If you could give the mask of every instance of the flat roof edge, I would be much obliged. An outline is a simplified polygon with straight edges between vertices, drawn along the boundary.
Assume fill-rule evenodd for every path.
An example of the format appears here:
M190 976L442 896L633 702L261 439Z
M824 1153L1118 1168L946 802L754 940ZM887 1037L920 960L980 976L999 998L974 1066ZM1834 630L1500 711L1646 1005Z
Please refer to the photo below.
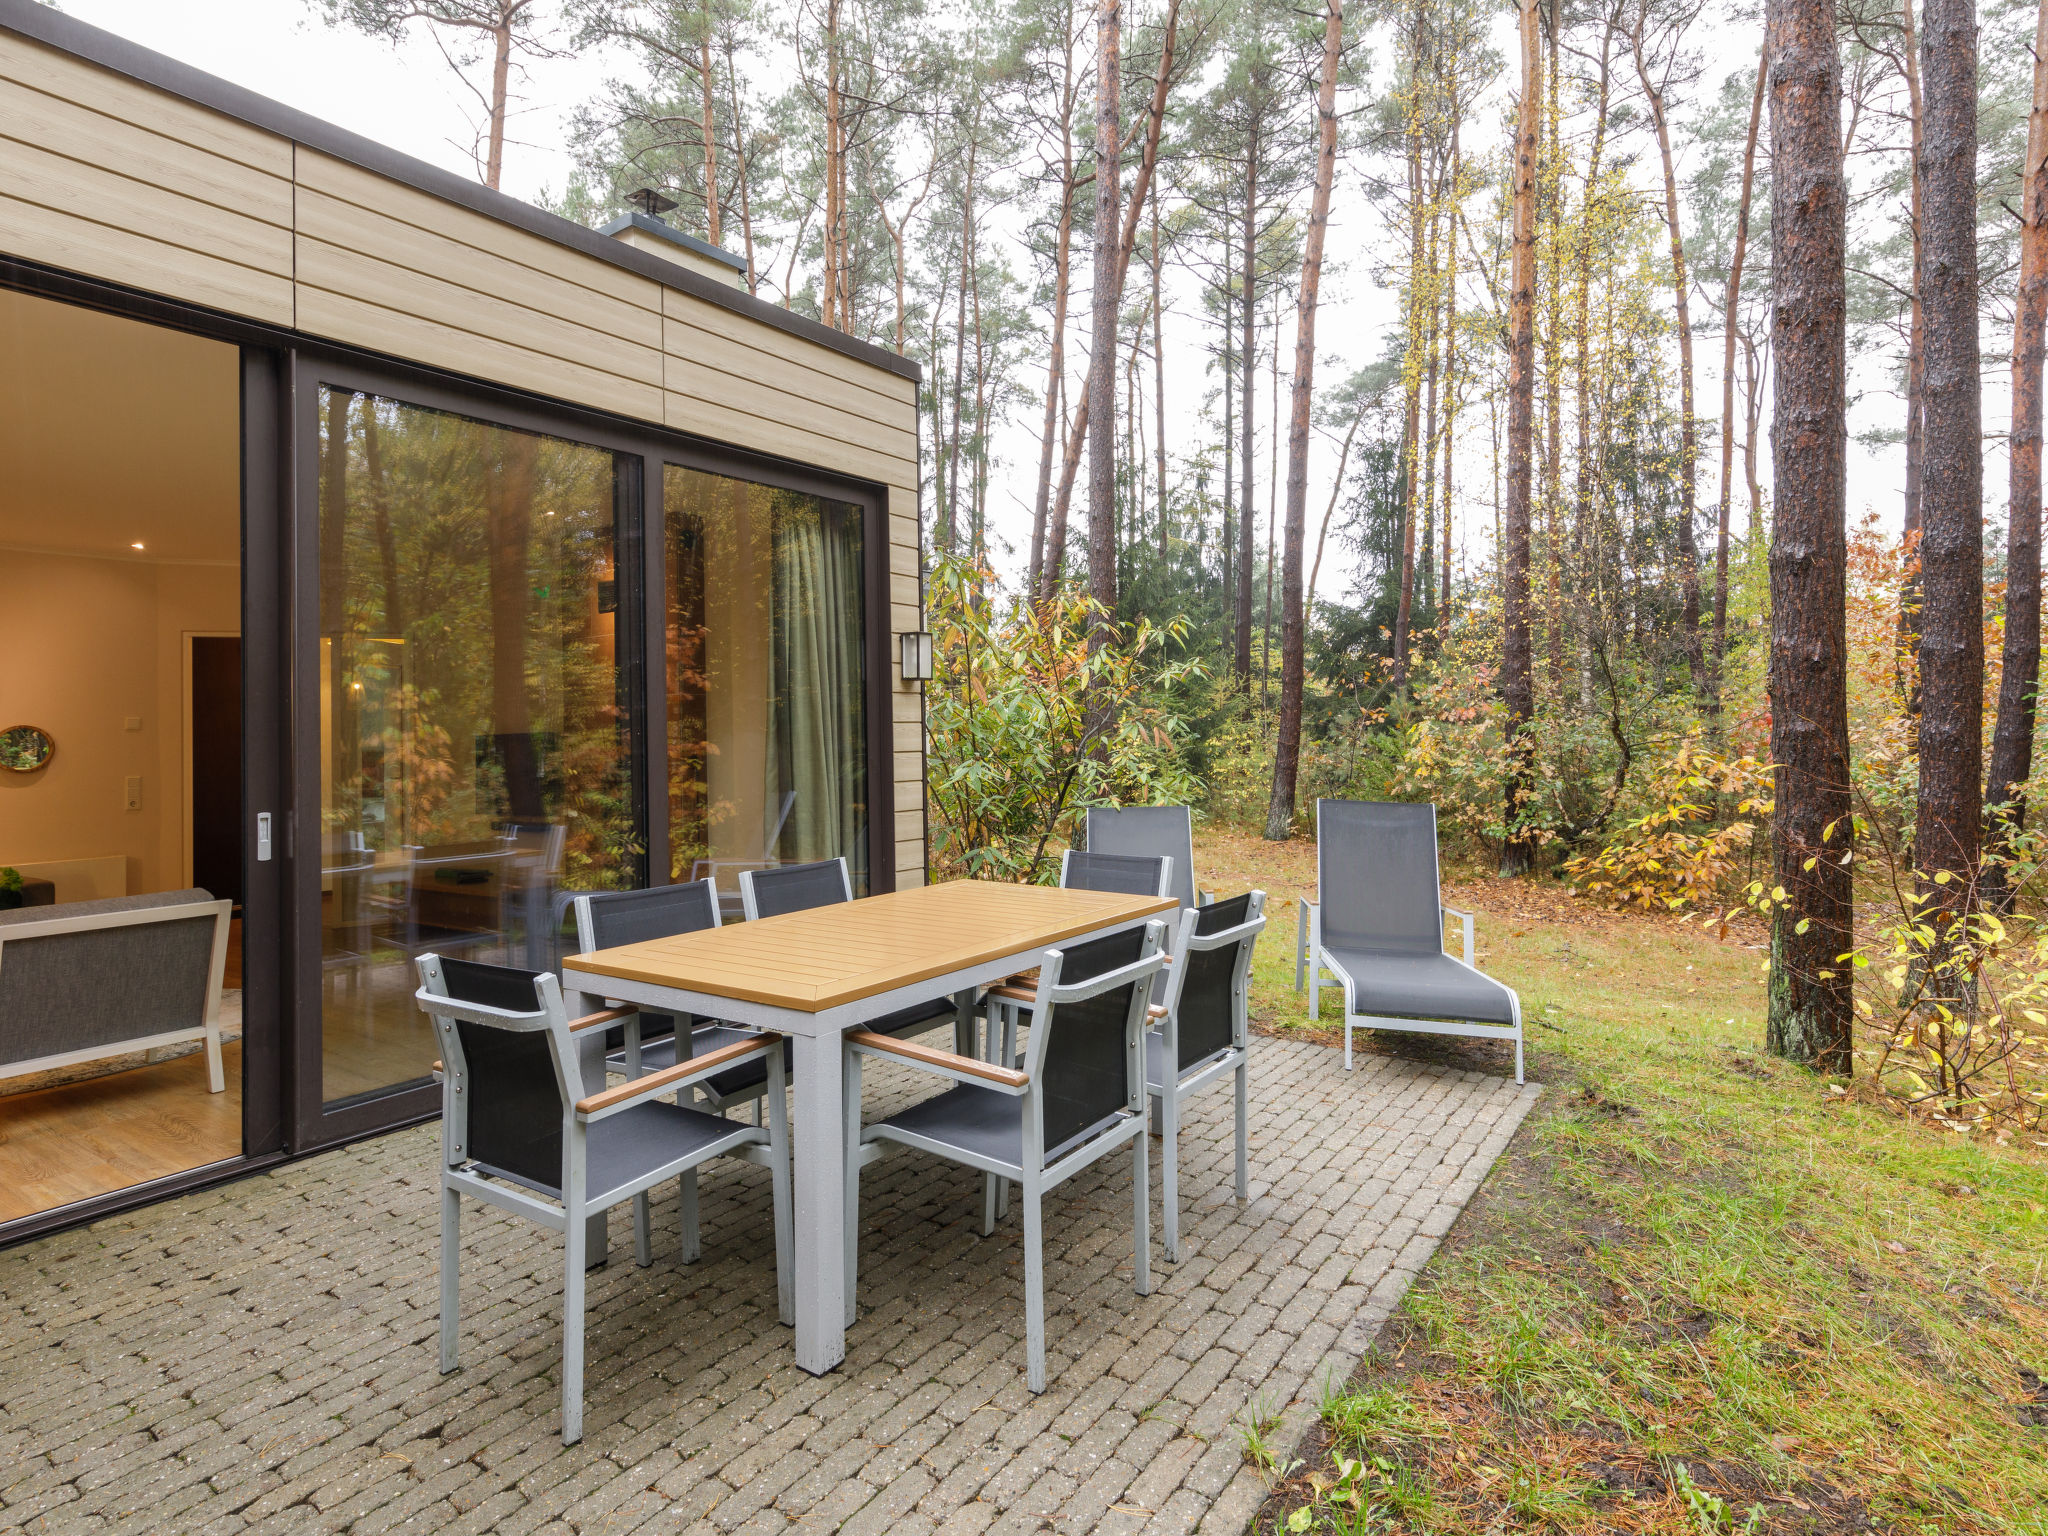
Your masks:
M0 30L12 32L188 101L608 263L917 383L922 371L914 360L831 328L703 275L354 133L31 0L0 0Z

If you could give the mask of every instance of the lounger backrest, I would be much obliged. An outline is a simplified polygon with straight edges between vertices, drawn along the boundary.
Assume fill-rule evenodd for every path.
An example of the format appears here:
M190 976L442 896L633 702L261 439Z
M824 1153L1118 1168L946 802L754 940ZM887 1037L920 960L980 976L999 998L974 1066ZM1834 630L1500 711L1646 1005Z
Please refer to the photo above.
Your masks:
M1402 952L1435 953L1443 944L1434 805L1322 799L1318 801L1318 873L1321 937L1324 944Z
M1172 860L1163 856L1124 855L1069 850L1063 857L1061 883L1062 888L1145 896L1167 895L1171 882Z
M1177 1005L1178 1065L1182 1070L1237 1044L1237 1024L1250 954L1263 927L1263 919L1237 942L1214 948L1190 947L1176 957L1176 965L1183 967ZM1197 941L1250 924L1254 917L1254 892L1246 893L1197 909L1195 936Z
M1062 1147L1124 1110L1131 1100L1126 1035L1134 982L1077 1002L1057 1004L1048 1010L1046 1037L1039 1060L1039 1089L1043 1104L1044 1153L1050 1161ZM1064 948L1057 981L1060 989L1078 985L1139 961L1144 951L1146 928L1136 927ZM1150 976L1143 982L1149 996Z
M1089 809L1086 819L1087 851L1092 854L1163 856L1173 860L1169 893L1186 909L1196 904L1192 859L1191 812L1185 805Z
M527 1028L514 1028L457 1018L451 1021L460 1042L465 1073L468 1156L479 1163L546 1190L558 1189L562 1172L562 1092L549 1031L540 1024L544 1012L537 986L540 973L449 957L438 957L446 997L533 1019Z
M698 931L719 925L718 902L713 882L708 879L641 890L594 893L577 898L579 951L588 952Z
M851 900L851 889L843 857L802 864L784 865L775 868L742 872L743 891L749 893L749 915L756 918L771 917Z

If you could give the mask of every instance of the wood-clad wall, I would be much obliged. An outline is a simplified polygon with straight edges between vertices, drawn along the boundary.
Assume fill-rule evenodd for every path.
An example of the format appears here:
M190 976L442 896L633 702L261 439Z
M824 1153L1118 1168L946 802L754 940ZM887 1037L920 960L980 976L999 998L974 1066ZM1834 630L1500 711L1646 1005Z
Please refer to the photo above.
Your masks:
M920 628L915 384L890 371L14 34L0 31L0 252L374 351L582 404L882 485L888 494L892 633ZM923 754L921 694L899 685L893 692L899 880L923 877ZM895 676L894 653L872 659Z

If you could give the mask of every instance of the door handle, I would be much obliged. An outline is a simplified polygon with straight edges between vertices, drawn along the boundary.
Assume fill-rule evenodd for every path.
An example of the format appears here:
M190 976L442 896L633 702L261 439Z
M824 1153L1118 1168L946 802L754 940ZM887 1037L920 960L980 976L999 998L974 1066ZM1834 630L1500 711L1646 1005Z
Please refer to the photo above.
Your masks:
M258 861L270 861L272 857L272 814L268 812L260 812L256 817L257 832L256 857Z

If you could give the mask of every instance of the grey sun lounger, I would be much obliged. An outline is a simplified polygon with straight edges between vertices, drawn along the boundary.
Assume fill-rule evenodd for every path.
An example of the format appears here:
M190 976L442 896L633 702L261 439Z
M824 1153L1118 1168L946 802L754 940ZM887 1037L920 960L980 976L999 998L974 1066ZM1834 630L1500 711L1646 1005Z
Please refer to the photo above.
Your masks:
M1516 1083L1524 1082L1524 1039L1519 998L1513 990L1474 968L1474 916L1442 905L1434 806L1318 799L1318 901L1303 900L1297 943L1296 991L1308 986L1310 1018L1319 1014L1320 989L1325 975L1345 992L1344 1065L1352 1067L1352 1030L1366 1028L1513 1041ZM1464 959L1444 953L1441 930L1446 915L1462 920Z

